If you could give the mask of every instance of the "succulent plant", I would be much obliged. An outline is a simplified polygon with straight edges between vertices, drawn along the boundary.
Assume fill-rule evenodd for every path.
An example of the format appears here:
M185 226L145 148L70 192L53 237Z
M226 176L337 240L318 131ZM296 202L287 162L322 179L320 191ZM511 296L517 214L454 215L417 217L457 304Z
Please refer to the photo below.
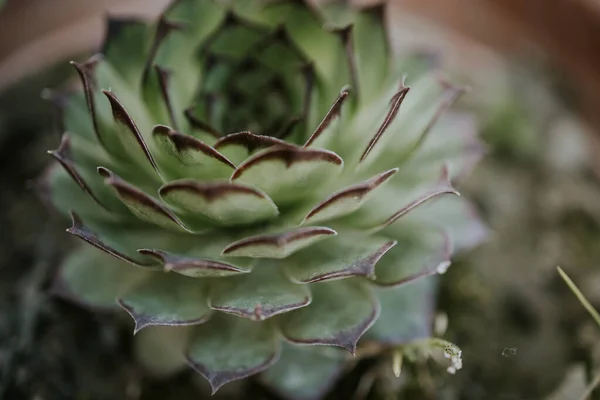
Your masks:
M134 318L141 359L156 371L173 371L187 362L217 389L225 383L260 373L262 381L289 398L318 398L327 390L357 347L374 345L381 352L431 335L436 278L424 278L446 271L453 252L476 244L486 233L471 207L451 184L466 174L484 153L470 114L445 112L465 90L444 80L431 63L415 55L396 56L390 49L382 7L357 9L341 3L318 9L302 1L241 1L180 0L171 5L155 25L111 20L102 53L83 63L73 63L84 90L60 97L64 134L59 149L49 152L57 161L44 176L46 196L57 210L72 217L73 225L66 231L90 244L76 248L63 263L54 285L55 293L91 308L122 308ZM408 87L403 74L410 74L413 84Z

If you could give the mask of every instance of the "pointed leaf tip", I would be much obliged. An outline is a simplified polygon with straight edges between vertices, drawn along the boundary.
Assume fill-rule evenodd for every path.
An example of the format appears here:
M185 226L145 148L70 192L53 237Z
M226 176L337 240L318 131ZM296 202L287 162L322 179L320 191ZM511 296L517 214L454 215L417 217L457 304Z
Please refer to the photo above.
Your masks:
M66 230L66 232L77 237L82 240L95 247L121 260L136 266L145 267L150 267L154 264L144 263L134 259L112 247L107 244L100 239L95 232L85 226L83 222L77 213L73 211L70 212L72 222L72 226Z
M150 278L131 288L116 301L135 321L135 327L134 334L149 326L184 326L203 324L210 318L212 312L208 306L208 291L201 281L187 278L179 275L166 275L155 272Z
M222 255L238 256L258 258L284 258L296 251L306 247L318 241L337 235L336 231L330 228L324 227L307 227L303 228L298 228L280 233L251 236L237 241L226 246L222 251Z
M246 319L222 315L216 315L205 324L198 326L192 339L186 357L191 367L207 379L212 389L213 394L221 387L227 383L254 375L265 370L274 364L279 358L281 347L276 331L272 328L271 324L254 322ZM223 332L229 332L225 336Z
M307 214L301 224L309 222L313 223L319 221L328 220L348 214L358 210L375 190L382 185L398 172L398 167L384 172L363 182L349 186L334 193L318 204Z
M312 286L313 301L309 307L300 309L285 315L280 322L281 331L290 342L300 344L327 345L341 347L355 355L357 342L378 318L380 311L379 303L368 288L363 283L352 280L333 281Z
M248 267L241 266L210 259L198 258L168 253L164 251L155 249L140 249L137 251L141 254L150 256L158 260L162 263L164 272L172 271L186 276L195 278L212 277L221 277L239 274L244 274L249 273L252 269Z
M52 156L63 168L84 192L90 196L96 204L100 205L102 208L107 209L99 200L92 191L90 187L78 171L71 156L70 147L70 137L66 133L61 137L61 142L57 150L49 150L48 154Z
M250 274L242 276L234 277L216 282L211 295L210 307L215 310L224 312L241 317L257 321L265 320L277 315L289 312L309 305L311 301L310 291L306 285L298 285L291 282L285 275L279 265L262 265Z
M159 193L162 199L167 203L193 213L199 213L219 224L230 226L235 225L242 225L272 218L279 214L279 210L272 200L263 192L250 186L231 182L219 182L209 183L186 179L171 182L160 188Z
M115 191L118 197L123 203L135 216L144 221L152 223L163 227L180 231L193 232L180 221L174 213L156 200L139 189L126 182L107 168L103 167L98 167L97 171L104 178L107 185L111 186Z

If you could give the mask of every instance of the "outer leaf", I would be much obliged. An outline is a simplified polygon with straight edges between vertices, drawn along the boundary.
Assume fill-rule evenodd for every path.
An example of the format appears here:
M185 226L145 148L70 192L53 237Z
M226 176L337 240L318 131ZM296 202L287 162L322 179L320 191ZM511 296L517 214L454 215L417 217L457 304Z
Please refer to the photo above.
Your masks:
M382 286L396 286L426 276L438 273L445 273L450 264L450 258L452 254L452 244L449 235L440 230L430 231L424 230L409 237L400 238L397 246L389 252L386 256L377 266L375 283Z
M195 325L203 323L209 318L211 311L208 305L208 291L203 283L198 280L190 279L179 275L158 273L154 273L152 277L131 288L118 299L119 305L132 316L135 322L134 334L147 327L160 325L175 326Z
M184 354L188 346L189 341L194 328L190 326L153 326L139 332L134 338L133 342L135 355L138 362L143 366L145 370L158 377L167 377L187 367L187 363Z
M337 235L337 232L327 227L306 227L304 228L298 228L288 231L276 234L258 235L245 238L230 244L223 250L222 254L226 255L259 258L284 258L299 250L331 236Z
M281 356L275 367L269 369L261 375L261 381L283 397L292 400L306 400L321 399L331 388L342 371L344 360L339 357L332 357L324 354L321 347L308 347L285 344Z
M352 213L361 207L368 198L370 194L394 175L398 170L398 168L386 171L361 183L355 184L340 190L331 195L314 207L306 216L303 222L315 222L327 220Z
M341 347L354 354L358 340L371 326L378 317L380 312L378 301L373 297L368 288L353 280L343 280L312 285L313 301L310 306L290 313L283 316L280 322L281 331L287 339L294 343L303 344L331 345Z
M173 271L186 276L195 278L216 277L223 277L233 275L249 273L252 268L245 266L246 262L241 266L231 264L216 260L203 258L196 258L192 256L186 256L174 254L159 250L153 249L140 249L139 253L151 256L161 261L164 271Z
M137 188L129 184L106 168L101 167L97 170L105 179L106 184L112 187L116 192L119 198L135 216L144 221L152 223L172 230L181 231L191 231L172 212L156 200L151 197Z
M279 358L280 350L280 345L275 331L269 323L259 323L236 317L215 315L209 322L196 328L187 355L190 365L208 380L214 393L224 384L256 374L270 367Z
M116 298L136 284L147 278L149 273L141 269L131 267L90 246L86 246L73 251L64 262L55 281L52 289L55 294L85 306L111 309L116 307Z
M207 183L186 179L172 182L162 187L159 192L161 197L166 203L190 212L199 213L216 222L223 225L241 225L273 218L279 214L278 208L266 194L250 186L226 182Z
M123 149L126 155L128 160L136 160L140 166L144 167L148 166L158 174L160 174L156 163L140 130L124 106L114 93L104 89L102 92L109 100L115 122L118 127L117 137L121 143Z
M295 254L289 261L286 270L292 279L299 283L312 283L327 280L341 279L356 276L374 277L375 266L386 253L395 245L396 241L384 238L367 237L363 235L349 235L345 234Z
M307 306L311 301L311 296L308 287L292 283L282 272L280 266L274 265L258 266L251 274L221 280L215 284L211 293L210 307L215 310L221 311L254 320L264 320L276 315Z
M324 150L320 150L274 146L258 153L237 167L230 179L258 187L265 191L277 204L295 202L319 189L321 184L334 178L343 168L343 160L334 153Z
M426 277L395 288L376 289L375 293L381 305L381 315L365 336L365 340L374 340L381 343L392 345L403 344L418 339L430 337L433 320L435 293L435 277Z

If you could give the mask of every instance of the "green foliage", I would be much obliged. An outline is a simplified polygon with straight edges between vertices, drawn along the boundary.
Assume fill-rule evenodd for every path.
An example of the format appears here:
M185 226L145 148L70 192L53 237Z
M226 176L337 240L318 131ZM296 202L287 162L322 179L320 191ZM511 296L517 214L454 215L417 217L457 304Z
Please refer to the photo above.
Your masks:
M229 7L211 0L176 1L154 25L111 20L103 55L74 65L84 86L84 96L74 95L63 101L65 134L59 149L49 153L59 162L46 173L48 198L62 214L72 214L73 225L68 231L89 244L73 253L60 271L56 292L90 307L120 306L132 316L142 339L138 349L149 368L170 372L185 360L211 383L214 390L231 381L263 372L263 381L288 398L320 398L340 372L346 357L337 347L353 352L363 343L374 342L383 349L430 337L436 285L430 276L445 272L455 249L469 248L483 239L485 230L468 204L451 185L467 174L484 153L471 116L445 112L465 90L449 83L432 70L422 70L407 83L402 76L415 64L409 54L400 58L390 52L381 8L356 10L344 5L344 18L353 24L335 29L324 13L300 1L283 1L266 5L260 1L232 1Z

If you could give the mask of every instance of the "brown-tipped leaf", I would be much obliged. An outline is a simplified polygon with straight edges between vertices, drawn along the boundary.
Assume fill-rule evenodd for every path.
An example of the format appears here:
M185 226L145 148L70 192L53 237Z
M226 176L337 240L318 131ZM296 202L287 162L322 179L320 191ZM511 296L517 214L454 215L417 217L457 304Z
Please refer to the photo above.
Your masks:
M296 147L280 139L268 136L260 135L248 131L244 131L230 134L221 138L215 143L214 147L225 155L237 165L245 160L257 151L273 146Z
M330 240L310 247L293 255L286 267L287 272L293 281L300 283L312 283L329 280L341 279L356 276L373 277L375 273L375 266L386 253L397 244L395 240L383 238L368 237L364 235L351 235L347 234L338 236Z
M311 305L283 316L280 322L281 331L288 340L294 343L338 346L345 349L354 354L357 342L379 316L380 308L379 304L370 291L363 283L353 280L342 280L310 286L314 298Z
M335 153L325 150L285 147L275 146L258 153L247 160L236 168L231 177L232 180L249 184L261 188L278 204L283 203L294 202L320 189L321 185L334 179L343 168L343 160Z
M284 258L301 249L332 236L337 235L337 232L332 229L325 227L307 227L303 228L298 228L280 233L251 236L237 241L226 246L222 253L225 255L258 258L274 258L279 259Z
M156 125L153 130L153 137L155 144L161 155L161 165L166 172L180 178L187 177L204 179L211 178L211 179L228 177L235 167L231 161L213 147L192 136L181 133L163 125Z
M188 212L198 213L222 225L228 226L248 224L273 218L279 214L278 208L266 194L259 190L247 185L228 182L220 182L208 183L186 179L172 182L162 187L159 192L162 199L167 203Z
M259 321L309 305L311 301L310 292L306 286L292 283L284 274L280 265L261 265L256 267L252 273L242 276L233 277L219 281L213 288L211 295L210 306L213 309L246 318Z
M328 220L352 213L361 207L368 198L370 194L374 191L399 171L395 168L384 172L363 182L355 184L340 190L331 195L313 208L305 217L303 223L307 222L311 223Z
M165 271L172 271L186 276L195 278L216 277L223 277L233 275L250 273L251 268L244 266L240 266L216 260L174 254L159 250L153 249L141 249L137 250L142 254L154 257L161 262Z
M144 221L148 222L170 229L178 231L190 231L170 210L156 200L140 190L126 182L109 170L100 166L98 171L105 179L106 184L112 187L116 192L119 198L135 216Z
M151 277L127 290L118 300L118 304L131 315L135 322L134 334L146 327L153 326L179 326L196 325L206 322L212 313L208 305L208 291L203 282L174 274L154 273Z
M275 363L279 357L280 349L279 339L271 324L265 323L258 323L239 317L220 315L215 315L209 322L196 328L187 353L188 361L192 367L208 380L212 388L213 394L224 384L256 374L265 370Z

